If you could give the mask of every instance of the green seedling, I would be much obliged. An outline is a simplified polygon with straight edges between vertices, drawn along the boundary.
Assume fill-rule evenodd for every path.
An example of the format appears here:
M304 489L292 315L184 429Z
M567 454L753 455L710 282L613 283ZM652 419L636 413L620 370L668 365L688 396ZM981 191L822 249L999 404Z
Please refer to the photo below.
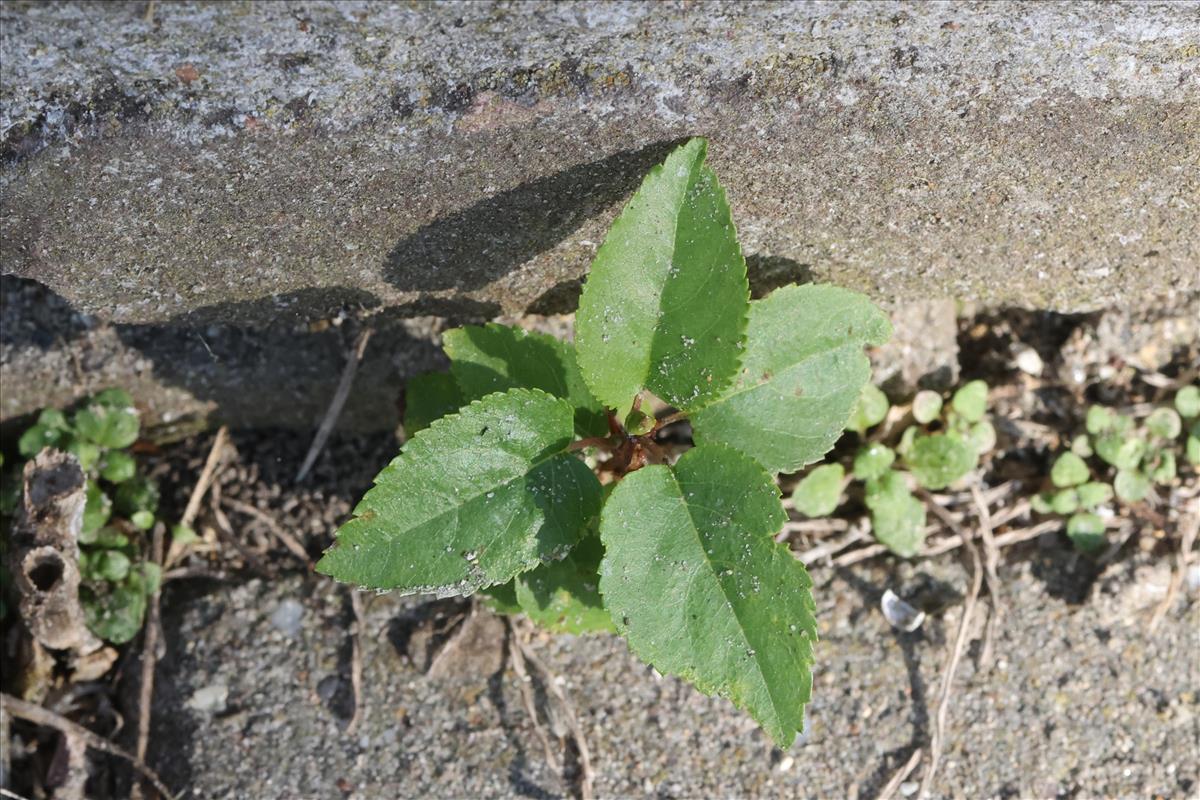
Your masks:
M879 389L869 384L864 389L847 429L864 439L852 462L852 478L863 483L864 501L870 513L871 525L875 538L898 555L909 558L919 552L924 540L926 521L925 505L912 494L915 486L936 491L960 482L976 468L981 457L995 448L995 430L986 417L988 387L978 379L961 386L946 404L941 394L927 390L916 393L910 411L914 423L900 431L894 449L879 440L879 432L866 435L889 415L888 400ZM796 510L809 516L825 516L839 506L841 497L825 497L823 504L812 504L796 493L807 494L809 477L827 466L822 465L801 481L792 497Z
M1069 450L1059 455L1051 467L1050 478L1055 490L1040 493L1031 500L1034 512L1067 516L1067 534L1080 551L1092 554L1103 548L1105 538L1103 515L1112 515L1109 505L1114 499L1128 505L1144 501L1156 491L1156 487L1171 485L1177 479L1179 455L1194 466L1200 459L1200 448L1196 420L1200 412L1200 388L1188 386L1177 391L1172 407L1160 406L1139 420L1102 405L1088 408L1085 421L1086 433L1073 438ZM1187 436L1181 448L1180 436Z
M148 594L152 594L158 582L158 566L146 561L144 533L155 525L159 491L153 482L138 474L136 459L128 450L139 436L140 420L131 398L123 390L109 389L89 399L70 416L57 409L43 409L36 422L19 438L18 449L24 458L31 459L46 447L63 450L76 456L87 478L85 503L79 540L80 546L81 599L88 627L98 636L116 645L132 640L142 626ZM16 486L18 494L5 502L5 515L12 513L19 496L19 464L6 485Z
M751 302L745 265L723 190L705 161L706 143L694 138L653 169L613 225L591 266L576 318L575 344L498 325L462 328L444 337L451 374L413 381L408 388L405 430L414 434L359 504L316 569L339 580L376 590L445 595L487 594L496 609L524 615L556 631L616 631L642 659L746 710L782 748L803 728L817 628L806 568L775 537L786 520L774 474L798 470L824 456L848 424L867 427L879 421L879 404L859 408L858 399L871 373L864 349L890 337L889 319L864 297L833 286L786 286ZM658 437L666 423L687 417L697 445L675 460ZM813 508L824 508L838 475L830 471L810 481Z

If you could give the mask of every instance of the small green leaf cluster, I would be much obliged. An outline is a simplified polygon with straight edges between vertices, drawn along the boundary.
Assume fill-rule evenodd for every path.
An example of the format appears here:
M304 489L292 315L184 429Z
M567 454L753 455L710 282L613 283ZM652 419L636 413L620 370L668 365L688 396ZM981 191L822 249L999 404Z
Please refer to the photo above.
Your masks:
M957 483L977 467L980 457L995 447L995 430L986 417L988 388L985 382L976 379L960 387L946 404L942 395L929 389L916 393L907 419L912 421L903 430L894 449L870 433L889 416L890 404L885 394L874 385L866 384L847 429L863 440L853 459L851 477L863 483L863 500L870 513L871 525L875 538L895 553L907 558L918 554L925 539L926 515L925 505L913 494L913 485L936 491ZM846 483L844 466L836 463L815 467L796 485L791 498L796 509L809 517L829 516L841 503Z
M69 452L77 458L86 477L86 500L79 539L80 548L81 598L88 627L101 638L117 645L128 641L141 629L148 597L157 589L160 578L158 565L144 559L144 533L155 525L160 492L154 482L138 472L138 464L129 449L140 433L140 418L129 394L119 389L108 389L92 397L70 416L57 409L43 409L37 420L20 438L17 446L22 457L30 459L47 447Z
M798 470L827 453L846 426L871 371L864 349L890 337L889 319L863 296L829 285L786 286L752 303L743 256L723 190L705 160L706 142L693 138L651 171L609 232L591 267L578 309L574 343L495 324L450 330L443 338L451 373L418 378L408 386L404 424L411 437L361 501L316 569L343 581L378 590L462 596L485 591L494 606L566 632L616 631L642 659L748 711L780 746L788 746L802 728L817 630L809 574L786 546L773 540L786 520L774 474ZM657 438L666 421L688 418L696 445L676 460Z
M1154 409L1140 419L1101 405L1089 406L1085 422L1086 431L1072 439L1070 449L1057 456L1050 470L1051 487L1032 498L1032 507L1037 513L1067 516L1066 531L1076 548L1085 553L1095 553L1106 545L1104 516L1111 516L1113 498L1129 505L1144 500L1159 486L1168 486L1176 480L1179 453L1192 465L1200 464L1200 387L1187 385L1176 393L1172 407L1165 405ZM1182 434L1186 438L1181 449L1179 441Z

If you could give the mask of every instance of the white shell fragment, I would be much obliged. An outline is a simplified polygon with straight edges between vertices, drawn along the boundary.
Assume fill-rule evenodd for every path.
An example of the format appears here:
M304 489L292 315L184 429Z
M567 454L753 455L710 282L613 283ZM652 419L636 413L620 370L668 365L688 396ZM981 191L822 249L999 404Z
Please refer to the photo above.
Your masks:
M1032 348L1026 347L1019 351L1016 355L1015 361L1017 368L1023 372L1033 376L1041 376L1044 370L1044 363L1037 351Z
M924 622L926 615L896 595L892 590L888 589L884 593L881 600L881 609L886 619L892 627L905 632L911 632L917 630Z

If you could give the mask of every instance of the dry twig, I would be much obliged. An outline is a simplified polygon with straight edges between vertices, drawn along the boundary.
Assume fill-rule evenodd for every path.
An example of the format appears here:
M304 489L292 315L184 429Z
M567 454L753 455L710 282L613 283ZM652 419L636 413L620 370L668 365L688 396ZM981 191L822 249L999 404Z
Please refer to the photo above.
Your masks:
M240 541L226 514L222 511L222 495L220 484L213 484L210 496L210 510L219 530L240 554L247 568L264 575L270 574L257 554Z
M972 484L971 491L978 516L980 535L984 548L984 559L986 583L991 603L991 611L985 631L985 637L979 661L981 665L990 664L996 635L1004 615L1004 606L998 572L1000 557L999 549L995 542L990 511L986 500L977 480Z
M1045 520L1033 526L1012 531L994 537L994 542L997 548L1003 548L1033 539L1041 535L1062 528L1062 520ZM836 567L847 566L889 552L883 545L873 544L849 552L833 560L832 564ZM963 546L964 541L961 535L954 534L927 545L917 556L927 558L943 554Z
M138 713L138 723L136 749L136 756L139 761L144 761L148 747L151 725L155 669L158 656L158 646L160 635L160 609L161 581L150 597L147 610L143 645ZM164 556L164 526L160 523L154 526L151 557L152 562L161 567ZM135 784L130 795L136 799L141 797L141 787Z
M789 520L784 523L779 537L786 538L793 533L805 533L819 535L841 532L848 530L851 526L849 521L839 518L816 518L818 519Z
M514 637L517 647L526 662L531 663L542 674L546 687L559 703L579 757L580 777L580 792L581 800L593 800L594 772L591 765L590 753L583 730L573 705L559 686L557 677L553 672L528 645L528 628L524 626L522 631ZM513 623L514 628L522 622Z
M116 756L129 762L139 773L145 777L164 798L174 800L174 796L167 788L157 774L140 759L88 729L54 712L32 703L21 700L6 693L0 693L0 708L5 712L34 724L52 728L60 732L63 736L77 738L90 748Z
M358 335L354 348L343 370L338 386L295 480L299 484L308 474L326 443L339 417L352 387L357 370L373 332L372 328L364 328Z
M935 718L934 732L931 738L929 765L922 780L918 798L927 797L935 774L943 745L950 698L953 690L953 682L968 636L969 628L983 581L983 569L977 552L966 531L958 531L971 562L972 579L953 646L944 671Z
M307 565L311 565L311 560L307 552L300 542L278 523L272 516L252 505L232 498L223 497L221 502L235 511L255 518L263 522L268 529L290 552Z
M191 528L194 524L204 497L212 485L217 470L223 460L228 439L228 428L224 425L217 431L204 465L190 496L180 523L182 527ZM167 570L180 560L187 549L187 545L182 545L172 541L167 550L162 566Z
M216 471L224 455L225 448L228 441L228 430L227 426L222 426L217 432L201 473L191 494L180 523L186 527L191 527L194 523L204 497L212 483Z
M354 712L345 730L347 735L352 734L364 716L363 699L363 638L365 634L365 611L363 597L356 589L349 589L351 603L355 619L355 628L352 641L351 683L354 700Z
M823 542L819 545L802 552L797 556L803 563L810 564L821 558L833 556L858 541L864 541L869 539L862 527L854 526L846 535L830 541Z
M543 726L540 721L530 677L527 670L524 657L524 649L519 642L521 634L512 618L506 618L509 630L509 638L510 644L509 653L522 697L523 704L533 724L535 732L543 746L547 762L555 772L561 772L557 755Z
M164 583L175 580L197 578L218 581L228 581L233 580L233 576L222 570L215 570L204 567L179 567L163 572L162 579Z
M1176 565L1164 599L1155 610L1149 624L1149 631L1153 633L1172 606L1186 575L1189 563L1193 554L1192 550L1200 530L1200 508L1200 504L1193 503L1193 509L1184 519L1181 524L1182 534L1181 546Z
M915 769L919 763L923 754L922 748L917 748L912 755L906 764L898 770L880 792L876 800L887 800L894 795L901 785Z

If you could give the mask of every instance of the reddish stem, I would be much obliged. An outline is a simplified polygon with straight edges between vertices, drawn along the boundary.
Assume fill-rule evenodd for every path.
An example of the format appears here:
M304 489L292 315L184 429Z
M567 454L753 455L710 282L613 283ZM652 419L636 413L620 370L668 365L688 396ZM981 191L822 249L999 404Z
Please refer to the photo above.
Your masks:
M606 437L590 437L573 442L566 448L570 451L577 451L585 449L589 447L594 447L611 452L614 450L614 444Z
M687 418L687 412L681 411L677 411L656 422L653 432Z

